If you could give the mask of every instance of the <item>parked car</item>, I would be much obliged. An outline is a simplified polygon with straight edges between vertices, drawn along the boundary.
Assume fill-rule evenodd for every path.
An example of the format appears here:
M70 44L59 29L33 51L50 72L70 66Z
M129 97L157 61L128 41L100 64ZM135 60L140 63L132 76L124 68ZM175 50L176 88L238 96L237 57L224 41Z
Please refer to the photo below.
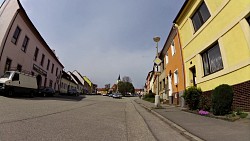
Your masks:
M105 93L107 94L102 94L102 96L108 96L110 94Z
M122 98L122 95L118 93L114 93L116 94L113 94L113 98Z
M44 96L54 96L55 94L55 90L53 88L49 87L43 87L39 89L38 94L38 95L46 97Z
M69 89L68 91L68 95L79 96L79 94L77 90L75 89Z
M113 97L113 94L109 94L109 97Z

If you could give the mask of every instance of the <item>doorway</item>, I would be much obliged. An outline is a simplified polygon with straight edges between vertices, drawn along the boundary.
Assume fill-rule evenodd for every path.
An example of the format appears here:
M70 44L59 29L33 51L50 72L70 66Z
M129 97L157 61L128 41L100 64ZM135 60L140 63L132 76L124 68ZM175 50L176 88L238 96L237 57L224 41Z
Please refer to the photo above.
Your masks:
M194 84L192 85L196 87L197 86L196 77L196 70L194 65L191 69L190 67L190 71L192 76L191 77L191 82Z
M41 87L42 78L41 75L37 75L37 77L36 77L38 89L42 88Z

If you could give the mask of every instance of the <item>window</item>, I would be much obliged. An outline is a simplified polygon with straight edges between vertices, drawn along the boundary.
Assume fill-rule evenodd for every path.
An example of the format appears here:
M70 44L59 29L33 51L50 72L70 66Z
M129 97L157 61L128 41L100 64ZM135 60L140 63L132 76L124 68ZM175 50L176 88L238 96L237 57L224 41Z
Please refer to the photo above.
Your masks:
M19 81L19 74L17 73L15 73L12 79L12 81Z
M22 70L22 65L18 64L17 67L17 69L20 73Z
M21 29L17 26L16 30L15 31L11 41L12 41L12 43L16 44L19 36L21 32Z
M42 53L42 58L40 64L42 67L44 63L44 61L45 55L43 54Z
M58 73L58 68L56 68L56 77Z
M36 61L37 61L37 58L39 50L36 46L36 50L35 51L33 60Z
M168 56L167 52L165 58L166 64L168 64Z
M162 82L159 83L160 87L160 92L162 89Z
M205 3L203 2L194 14L192 18L191 19L193 23L194 29L196 31L207 21L210 16L211 16Z
M175 53L177 51L175 50L175 46L174 39L171 44L172 57Z
M165 77L163 80L163 89L165 89Z
M204 69L204 75L208 75L215 72L220 70L223 69L223 64L221 55L219 47L219 44L217 43L214 45L209 49L202 54L203 65Z
M175 85L178 84L179 79L178 74L178 70L175 70L174 73L174 83Z
M52 64L51 74L52 73L53 75L54 65L55 64Z
M24 52L26 52L27 46L28 46L29 38L26 36L25 36L21 50Z
M54 83L54 90L56 90L56 83Z
M250 26L250 16L246 19L248 23Z
M4 72L7 71L9 71L11 67L11 65L12 59L11 61L8 57L5 64L5 67Z
M45 78L44 83L44 87L46 87L47 83L47 78Z
M49 70L50 62L49 58L48 60L47 66L47 70Z
M52 87L53 82L54 81L50 80L49 85L49 87Z

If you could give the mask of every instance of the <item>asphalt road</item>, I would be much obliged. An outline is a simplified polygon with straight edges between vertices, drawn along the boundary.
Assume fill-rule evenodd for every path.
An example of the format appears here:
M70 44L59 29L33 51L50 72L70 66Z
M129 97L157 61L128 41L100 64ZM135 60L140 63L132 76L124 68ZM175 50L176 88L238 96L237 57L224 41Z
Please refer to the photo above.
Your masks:
M11 98L0 96L0 141L66 141L70 140L75 141L151 141L157 140L162 141L177 141L188 140L163 122L133 101L136 97L127 97L120 99L116 99L97 95L99 96L73 97L63 96L53 97L40 97L32 98L18 97Z

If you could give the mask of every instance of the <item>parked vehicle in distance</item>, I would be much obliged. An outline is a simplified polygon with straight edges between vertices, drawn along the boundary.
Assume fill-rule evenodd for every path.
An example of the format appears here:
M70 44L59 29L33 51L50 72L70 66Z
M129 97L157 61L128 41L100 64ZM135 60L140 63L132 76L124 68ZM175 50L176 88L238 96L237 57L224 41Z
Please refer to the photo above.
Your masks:
M107 94L102 94L102 96L108 96L110 94L105 93Z
M79 94L77 90L75 89L69 89L68 91L68 95L79 96Z
M118 93L114 93L116 94L113 94L113 98L122 98L122 95Z
M109 97L113 97L113 94L109 94Z
M53 88L49 87L43 87L39 89L38 94L38 95L46 97L44 96L54 96L55 94L55 90Z
M31 97L33 97L37 91L38 86L37 85L37 81L36 77L29 74L23 73L16 71L6 71L4 75L0 78L0 93L3 93L8 96L12 96L15 94L26 94L30 96Z

